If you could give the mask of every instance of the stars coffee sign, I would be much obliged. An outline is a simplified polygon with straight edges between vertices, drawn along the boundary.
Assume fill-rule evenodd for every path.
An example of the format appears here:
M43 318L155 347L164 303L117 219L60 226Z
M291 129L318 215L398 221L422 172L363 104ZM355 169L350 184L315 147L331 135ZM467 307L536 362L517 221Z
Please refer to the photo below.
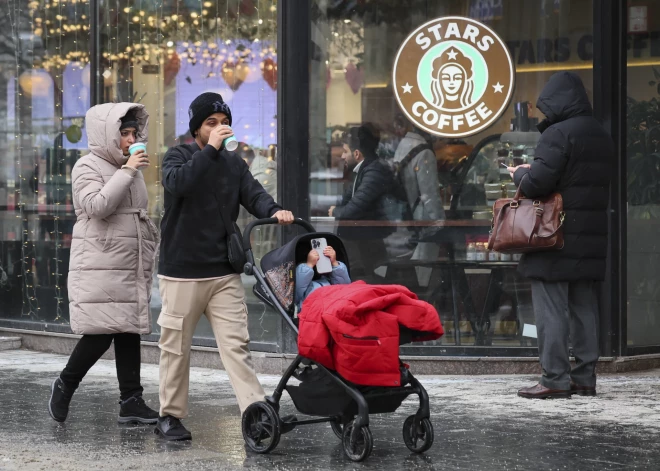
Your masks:
M393 82L398 104L407 117L420 128L438 136L455 138L468 136L478 133L491 126L505 111L512 97L514 85L514 66L508 49L504 43L490 28L479 22L466 17L443 17L431 21L421 26L408 36L399 49L394 63Z

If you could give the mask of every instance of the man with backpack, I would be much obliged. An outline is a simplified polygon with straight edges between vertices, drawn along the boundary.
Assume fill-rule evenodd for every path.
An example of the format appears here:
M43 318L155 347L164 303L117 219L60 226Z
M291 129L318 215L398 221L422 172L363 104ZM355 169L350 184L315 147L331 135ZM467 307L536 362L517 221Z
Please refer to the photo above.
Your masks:
M396 182L404 190L411 218L415 221L436 221L445 219L444 207L440 196L436 157L431 146L421 134L403 116L397 115L394 123L395 133L402 138L396 150L393 160L393 166ZM430 260L438 257L439 247L436 243L421 242L416 246L411 259L418 260ZM429 285L430 269L422 270L419 266L417 272L419 284L423 286ZM421 238L435 232L434 228L422 228L417 236Z
M404 117L399 115L395 119L395 132L402 138L396 150L394 157L394 164L395 176L405 190L413 220L420 221L433 221L446 219L439 191L439 183L436 156L428 142Z

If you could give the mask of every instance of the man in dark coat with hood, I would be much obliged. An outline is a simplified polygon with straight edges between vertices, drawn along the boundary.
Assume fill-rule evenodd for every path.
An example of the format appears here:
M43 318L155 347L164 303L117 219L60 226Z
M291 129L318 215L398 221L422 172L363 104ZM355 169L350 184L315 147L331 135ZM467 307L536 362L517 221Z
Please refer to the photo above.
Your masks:
M537 146L533 164L509 169L515 181L527 198L545 197L556 191L562 195L565 214L563 250L525 254L519 264L519 272L532 280L532 295L537 325L539 353L543 374L538 385L518 391L518 395L527 398L569 397L573 394L592 396L596 394L596 379L595 370L598 357L598 306L599 286L605 275L608 238L608 207L611 166L614 158L614 145L609 135L594 117L584 85L575 73L561 72L552 76L542 91L537 102L537 107L547 118L538 125L542 134ZM569 333L577 366L571 370L569 359Z

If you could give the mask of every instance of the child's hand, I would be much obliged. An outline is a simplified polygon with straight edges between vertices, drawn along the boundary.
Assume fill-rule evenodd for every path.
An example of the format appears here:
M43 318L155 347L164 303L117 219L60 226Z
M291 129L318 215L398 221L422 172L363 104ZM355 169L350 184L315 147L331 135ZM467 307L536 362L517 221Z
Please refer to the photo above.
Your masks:
M320 256L316 249L312 249L308 254L307 260L306 264L311 268L314 268L319 260Z
M330 246L327 246L324 250L323 254L329 258L330 258L332 266L335 267L339 265L336 259L336 253L334 249Z

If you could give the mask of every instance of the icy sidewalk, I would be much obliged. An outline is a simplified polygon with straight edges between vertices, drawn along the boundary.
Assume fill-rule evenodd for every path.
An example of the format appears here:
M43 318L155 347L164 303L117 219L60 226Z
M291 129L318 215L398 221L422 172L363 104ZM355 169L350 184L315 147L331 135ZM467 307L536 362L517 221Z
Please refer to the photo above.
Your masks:
M429 452L420 456L411 454L402 442L401 429L404 419L415 410L415 401L411 399L394 415L377 417L371 423L376 447L367 462L357 465L344 458L340 445L327 424L304 427L284 436L275 452L262 456L246 453L241 436L239 412L226 375L221 371L196 368L191 369L190 418L183 421L193 434L193 442L168 444L156 438L151 426L129 427L116 425L118 392L114 362L102 360L93 368L73 399L69 418L65 424L57 424L48 416L47 403L51 382L67 361L67 357L21 350L0 351L0 407L2 422L0 433L0 470L224 470L247 469L310 470L349 469L548 470L570 469L577 470L660 470L660 371L599 378L599 397L546 401L533 401L516 398L515 392L520 387L533 384L536 378L516 376L428 376L420 378L432 398L432 420L435 430L435 444ZM157 408L158 367L143 364L142 375L146 401ZM272 376L260 376L267 393L272 390L279 378ZM287 400L284 413L293 411Z

